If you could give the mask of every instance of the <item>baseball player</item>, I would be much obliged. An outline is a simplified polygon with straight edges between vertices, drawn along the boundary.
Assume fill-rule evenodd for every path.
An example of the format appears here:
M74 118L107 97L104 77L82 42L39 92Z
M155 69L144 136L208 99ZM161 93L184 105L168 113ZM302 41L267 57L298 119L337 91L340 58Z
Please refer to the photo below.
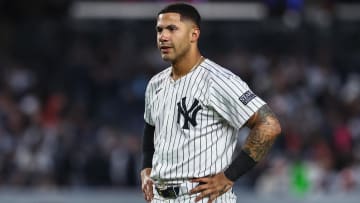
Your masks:
M145 126L143 141L143 168L141 172L142 188L146 201L155 203L170 202L207 202L236 203L236 198L232 191L232 186L237 179L252 168L264 157L281 131L279 123L275 115L264 101L251 91L247 84L236 75L212 61L202 56L198 48L198 42L200 35L200 16L197 10L191 5L182 3L168 5L158 13L156 26L157 36L157 43L162 59L171 63L171 67L160 72L151 79L147 87L145 95L145 110L144 114ZM233 155L237 140L238 130L244 126L250 127L250 132L242 149L238 155Z

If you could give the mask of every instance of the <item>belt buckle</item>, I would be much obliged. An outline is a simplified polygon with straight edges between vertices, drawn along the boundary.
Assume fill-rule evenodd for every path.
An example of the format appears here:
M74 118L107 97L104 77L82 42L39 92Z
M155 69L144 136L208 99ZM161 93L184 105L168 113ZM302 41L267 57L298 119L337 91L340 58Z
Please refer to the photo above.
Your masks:
M160 190L166 190L168 187L164 182L160 181L156 184L156 187Z
M167 199L175 199L177 198L179 193L179 188L181 187L174 185L166 185L166 184L162 182L158 182L160 183L156 184L156 187L155 187L159 195Z

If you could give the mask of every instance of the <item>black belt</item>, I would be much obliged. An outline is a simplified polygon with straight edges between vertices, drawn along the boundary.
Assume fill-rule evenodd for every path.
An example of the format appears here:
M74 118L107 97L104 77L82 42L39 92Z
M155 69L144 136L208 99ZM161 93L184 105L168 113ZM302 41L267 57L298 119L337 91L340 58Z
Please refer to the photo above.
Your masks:
M175 199L179 196L180 186L178 185L167 185L165 186L155 186L155 188L159 195L167 199Z

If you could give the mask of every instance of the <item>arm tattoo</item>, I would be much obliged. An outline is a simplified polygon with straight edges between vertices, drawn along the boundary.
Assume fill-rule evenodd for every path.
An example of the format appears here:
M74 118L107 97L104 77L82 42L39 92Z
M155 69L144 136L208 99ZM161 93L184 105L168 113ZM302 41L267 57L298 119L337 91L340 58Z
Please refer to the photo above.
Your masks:
M256 114L256 119L255 117L254 125L252 125L250 133L246 140L243 150L251 157L256 161L260 161L267 153L270 149L274 142L277 136L279 135L281 130L279 122L275 115L269 107L268 105L264 105L264 106L260 108Z

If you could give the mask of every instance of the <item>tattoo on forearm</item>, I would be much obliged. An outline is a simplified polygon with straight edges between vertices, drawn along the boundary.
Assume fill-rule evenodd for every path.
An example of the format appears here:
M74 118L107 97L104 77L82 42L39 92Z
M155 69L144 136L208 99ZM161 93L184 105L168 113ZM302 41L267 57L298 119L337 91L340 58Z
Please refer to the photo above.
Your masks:
M270 108L266 105L262 106L257 113L257 118L254 125L251 130L249 136L248 136L243 149L246 153L256 161L260 161L267 153L269 151L275 140L275 139L280 132L280 126L278 121L275 115Z

